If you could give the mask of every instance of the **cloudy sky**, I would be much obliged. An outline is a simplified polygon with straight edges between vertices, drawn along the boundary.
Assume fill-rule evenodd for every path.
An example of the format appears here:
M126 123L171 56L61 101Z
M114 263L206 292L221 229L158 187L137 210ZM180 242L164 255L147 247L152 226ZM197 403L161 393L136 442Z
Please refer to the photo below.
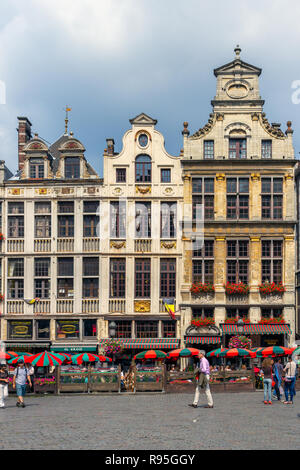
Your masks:
M121 149L122 134L130 127L129 119L143 111L158 120L158 129L164 134L167 152L178 155L182 146L181 125L186 119L192 132L206 124L211 109L210 102L215 93L215 79L213 69L234 59L233 49L237 43L242 47L242 60L263 68L261 80L261 95L266 100L265 111L270 122L281 122L285 132L288 119L293 121L295 149L297 157L300 151L300 105L292 102L292 83L300 79L299 42L300 1L296 0L285 2L278 0L212 0L208 2L199 0L62 0L10 0L0 4L0 81L6 86L6 104L0 104L0 159L4 159L11 170L17 169L17 116L27 116L33 124L33 130L49 142L54 141L64 133L64 108L67 103L72 109L70 116L70 129L84 144L87 150L86 155L97 171L102 175L102 155L107 136L115 139L117 152Z

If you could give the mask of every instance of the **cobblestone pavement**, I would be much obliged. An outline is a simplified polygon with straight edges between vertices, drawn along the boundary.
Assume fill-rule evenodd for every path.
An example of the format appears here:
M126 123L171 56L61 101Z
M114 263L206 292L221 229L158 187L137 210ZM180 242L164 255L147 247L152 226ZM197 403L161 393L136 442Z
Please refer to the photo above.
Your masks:
M187 406L191 402L192 394L145 394L136 396L70 395L53 396L47 395L39 397L31 396L26 397L27 406L23 409L16 408L14 395L7 398L5 409L0 409L1 434L0 449L60 449L165 450L224 449L300 449L300 419L299 398L295 397L295 405L285 405L279 402L273 402L273 407L262 404L263 396L262 392L234 394L218 394L214 395L215 405L213 409L206 409L202 407L205 403L204 395L198 409L194 409Z

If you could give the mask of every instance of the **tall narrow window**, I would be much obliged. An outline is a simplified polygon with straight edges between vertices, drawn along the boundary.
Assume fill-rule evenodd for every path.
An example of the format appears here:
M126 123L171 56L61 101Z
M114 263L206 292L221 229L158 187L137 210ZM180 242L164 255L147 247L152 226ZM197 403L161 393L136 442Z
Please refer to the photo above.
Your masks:
M136 178L136 182L143 183L151 183L151 166L152 168L151 158L147 155L140 155L136 157L135 166Z
M282 219L283 213L283 178L274 178L270 177L268 178L262 178L261 182L262 186L262 219L276 219L278 220Z
M151 236L151 204L150 202L146 202L144 203L140 202L135 204L135 210L136 234L136 238L150 238Z
M111 238L126 238L126 203L127 202L123 201L110 202L110 234Z
M150 298L151 286L151 259L136 259L135 262L135 298Z
M249 219L249 178L227 178L227 219Z
M126 264L126 260L121 258L117 259L110 259L110 296L112 298L125 298L125 286Z
M58 237L74 237L74 201L64 201L58 203ZM67 215L61 215L63 214L69 214Z
M72 179L76 179L80 178L80 158L78 157L66 157L65 160L65 178Z
M160 298L176 298L176 259L161 259L160 264Z
M214 178L193 178L192 189L192 197L193 221L202 216L202 212L200 208L201 205L204 204L204 219L209 220L214 219Z
M35 274L34 283L34 295L36 298L47 299L50 297L50 258L35 258L34 263L34 276Z
M229 158L232 159L243 159L247 158L247 143L246 139L229 139Z
M199 283L213 284L214 280L214 240L205 240L202 249L194 250L192 263L193 267L193 283Z
M161 182L164 183L170 183L171 181L171 169L161 169Z
M166 202L165 203L161 203L161 215L160 213L161 221L161 238L176 238L176 225L177 207L177 203Z
M83 298L99 298L99 257L87 257L83 259Z
M24 202L8 202L8 238L20 238L24 237Z
M230 283L236 283L243 282L244 284L248 284L248 277L249 255L249 241L245 240L228 240L227 243L227 281Z
M51 238L51 202L35 202L35 238Z
M24 258L8 258L8 297L10 299L19 299L24 298Z
M83 237L94 237L99 236L99 226L98 228L99 222L99 201L84 201L83 210L84 213L83 218Z
M214 141L212 140L208 140L204 141L204 159L214 159Z
M65 258L58 258L58 269L57 276L58 274L57 285L57 292L58 298L74 298L74 259L67 257Z
M268 159L272 158L272 140L262 140L262 149L261 147L262 155L262 159Z
M117 168L116 171L116 183L125 183L126 181L126 168Z
M273 283L279 284L282 280L283 249L283 244L282 240L262 240L262 283Z

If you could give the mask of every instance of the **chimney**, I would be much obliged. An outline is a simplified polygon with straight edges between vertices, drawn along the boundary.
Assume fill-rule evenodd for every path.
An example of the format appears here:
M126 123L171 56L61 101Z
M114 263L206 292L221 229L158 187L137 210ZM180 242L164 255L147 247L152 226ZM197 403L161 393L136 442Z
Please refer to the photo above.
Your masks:
M21 170L23 169L25 156L25 152L23 152L24 147L26 144L31 138L31 128L32 124L31 123L27 117L18 117L19 125L17 130L18 132L18 169Z
M110 138L111 139L106 139L107 145L107 151L108 155L114 155L114 143L115 145L114 139Z

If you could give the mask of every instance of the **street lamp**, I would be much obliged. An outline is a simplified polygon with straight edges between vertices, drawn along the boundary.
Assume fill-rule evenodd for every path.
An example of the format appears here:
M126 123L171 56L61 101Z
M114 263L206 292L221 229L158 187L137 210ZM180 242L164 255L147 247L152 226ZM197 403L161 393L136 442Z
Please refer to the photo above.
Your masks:
M116 334L116 328L117 326L115 322L113 321L109 323L109 333L110 337L114 338Z
M239 334L243 334L244 332L244 325L245 325L243 320L241 319L239 319L237 323L237 330Z

